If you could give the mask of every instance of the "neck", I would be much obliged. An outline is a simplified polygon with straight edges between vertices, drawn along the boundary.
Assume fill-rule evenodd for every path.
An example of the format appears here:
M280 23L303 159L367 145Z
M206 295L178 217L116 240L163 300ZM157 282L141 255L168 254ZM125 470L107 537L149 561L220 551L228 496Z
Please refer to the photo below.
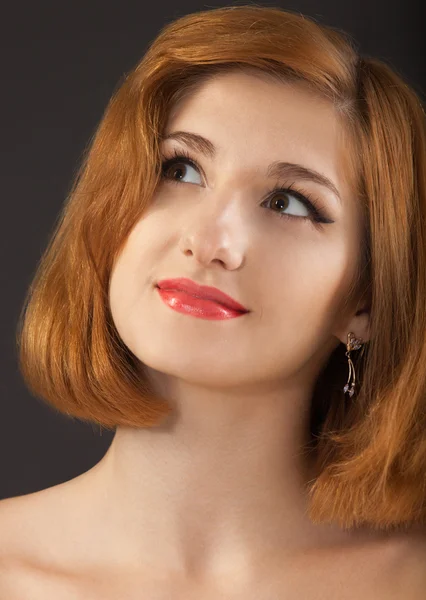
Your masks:
M172 392L176 405L173 418L159 426L150 429L119 427L107 453L93 470L96 486L91 488L91 497L96 499L96 518L126 552L127 560L146 561L148 557L153 566L168 565L185 573L189 571L208 572L244 564L249 572L267 556L304 551L322 542L336 528L313 525L306 515L308 500L306 486L313 474L304 445L308 442L309 403L310 397L289 389L283 391L282 383L262 398L193 388L181 382L176 382Z

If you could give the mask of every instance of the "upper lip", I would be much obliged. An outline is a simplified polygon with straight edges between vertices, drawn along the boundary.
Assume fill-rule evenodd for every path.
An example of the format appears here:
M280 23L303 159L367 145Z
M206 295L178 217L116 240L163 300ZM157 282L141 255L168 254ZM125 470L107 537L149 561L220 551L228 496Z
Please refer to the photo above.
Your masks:
M174 278L172 279L164 279L157 282L157 286L162 289L178 290L183 291L193 296L214 301L234 310L242 312L248 312L248 309L247 309L235 300L217 288L208 286L201 285L187 278Z

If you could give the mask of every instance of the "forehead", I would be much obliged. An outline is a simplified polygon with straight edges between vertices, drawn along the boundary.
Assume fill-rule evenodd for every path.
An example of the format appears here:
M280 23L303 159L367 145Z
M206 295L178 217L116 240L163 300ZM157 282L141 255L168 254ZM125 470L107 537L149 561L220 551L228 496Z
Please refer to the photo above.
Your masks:
M264 166L258 162L268 163L276 160L284 160L309 166L321 171L341 187L345 187L346 159L349 151L344 126L336 110L331 102L312 92L307 85L300 82L281 82L267 75L247 72L232 72L214 76L178 102L170 112L165 133L175 130L185 130L200 134L213 142L217 149L219 159L223 159L228 165L237 159L239 164L251 169Z

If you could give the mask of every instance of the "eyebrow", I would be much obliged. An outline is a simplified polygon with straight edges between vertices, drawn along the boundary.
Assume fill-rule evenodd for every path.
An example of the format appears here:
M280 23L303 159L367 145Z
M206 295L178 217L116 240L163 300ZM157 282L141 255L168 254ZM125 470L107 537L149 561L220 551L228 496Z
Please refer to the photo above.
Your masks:
M328 188L338 199L341 203L341 196L336 186L329 178L315 170L304 166L300 164L281 161L275 161L268 166L267 173L267 177L276 178L293 178L297 180L308 180ZM159 137L161 141L172 139L182 142L195 151L200 153L212 159L216 156L216 149L213 143L206 138L198 134L184 131L175 131Z

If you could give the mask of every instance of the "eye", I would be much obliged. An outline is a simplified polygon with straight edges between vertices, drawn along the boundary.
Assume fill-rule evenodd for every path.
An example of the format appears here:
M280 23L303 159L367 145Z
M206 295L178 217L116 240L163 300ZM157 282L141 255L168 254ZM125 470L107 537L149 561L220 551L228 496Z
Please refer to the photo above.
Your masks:
M302 192L295 189L291 186L287 187L282 187L278 186L269 191L269 198L263 202L262 207L266 204L267 208L271 208L272 211L277 212L279 217L290 219L295 219L304 222L312 222L318 226L322 224L333 223L334 221L327 218L325 210L320 204L318 200L313 199L311 195ZM297 214L289 214L281 211L287 210L289 206L292 211Z
M266 204L268 208L278 213L279 216L284 217L308 219L321 218L321 209L300 192L292 189L292 187L277 187L269 191L270 196L262 205ZM289 214L282 211L290 209L291 213Z
M175 153L173 157L163 161L161 168L162 178L179 183L179 182L188 183L200 184L203 182L197 181L185 180L185 177L191 176L191 171L199 173L199 168L193 160L182 151L179 154L175 149Z
M295 194L283 189L276 192L271 198L267 200L267 204L271 210L279 212L281 216L285 213L281 212L289 209L289 206L292 213L299 217L309 217L310 211L306 204L298 198Z

